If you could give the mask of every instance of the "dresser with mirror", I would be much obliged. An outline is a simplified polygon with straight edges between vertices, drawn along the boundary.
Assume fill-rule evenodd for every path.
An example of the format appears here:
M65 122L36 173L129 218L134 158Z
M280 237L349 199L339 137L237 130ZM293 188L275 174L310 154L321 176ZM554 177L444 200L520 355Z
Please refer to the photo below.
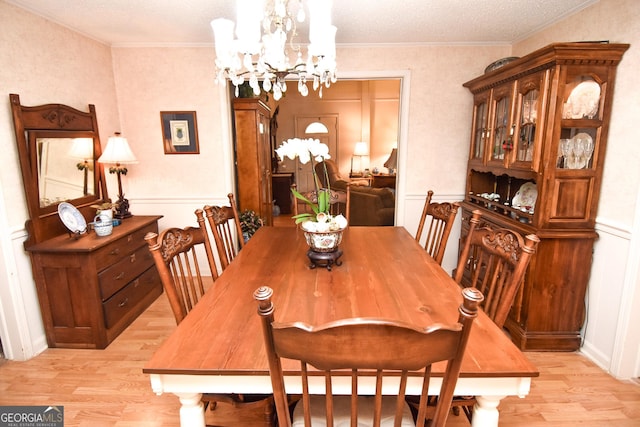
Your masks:
M144 238L148 231L158 232L158 216L136 216L123 220L109 235L99 236L90 226L96 215L96 206L109 202L103 167L97 160L102 154L95 107L90 104L86 112L59 103L31 106L22 105L18 94L11 94L10 99L19 158L29 216L26 225L28 237L23 246L30 256L48 347L93 348L104 348L162 293L162 286ZM72 222L64 221L58 213L61 205L71 211Z

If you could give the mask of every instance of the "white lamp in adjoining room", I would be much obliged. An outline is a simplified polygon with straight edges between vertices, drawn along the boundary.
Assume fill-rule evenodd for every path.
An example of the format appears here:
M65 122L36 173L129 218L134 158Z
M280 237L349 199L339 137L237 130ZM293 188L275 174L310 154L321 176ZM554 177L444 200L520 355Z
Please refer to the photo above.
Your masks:
M393 148L388 159L384 162L384 167L388 168L389 172L390 175L394 175L396 173L397 165L397 148Z
M351 161L351 174L356 173L363 173L362 166L362 157L367 156L369 153L368 143L364 142L357 142L355 145L353 155ZM357 167L354 171L354 158L358 157L358 162Z

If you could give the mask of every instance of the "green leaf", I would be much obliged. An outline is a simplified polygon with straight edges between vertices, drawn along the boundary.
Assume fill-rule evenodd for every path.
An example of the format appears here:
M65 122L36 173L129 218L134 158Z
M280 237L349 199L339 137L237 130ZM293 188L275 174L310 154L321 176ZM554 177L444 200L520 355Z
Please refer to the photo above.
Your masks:
M291 190L293 195L298 199L302 201L312 208L311 209L317 214L319 212L318 205L317 205L296 190L292 188ZM312 216L311 215L307 213L308 216Z
M328 191L321 190L318 195L318 208L319 212L328 212L330 195Z
M298 224L304 222L308 220L313 220L314 216L312 214L308 213L301 213L303 214L299 214L292 217L295 221L295 224Z

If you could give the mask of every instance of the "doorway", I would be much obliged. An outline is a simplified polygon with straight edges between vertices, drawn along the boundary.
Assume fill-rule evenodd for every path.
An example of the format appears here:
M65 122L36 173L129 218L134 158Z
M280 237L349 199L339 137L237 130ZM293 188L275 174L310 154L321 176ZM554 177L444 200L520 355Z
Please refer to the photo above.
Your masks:
M392 142L397 144L397 154L398 158L397 169L395 226L404 226L406 197L405 182L406 178L404 166L405 166L408 140L410 85L411 70L383 70L381 71L345 71L340 73L338 82L345 81L385 80L390 79L400 81L398 114L394 117L397 121L396 138ZM310 111L301 111L296 101L297 94L293 89L277 103L280 108L276 140L276 146L286 139L295 137L295 121L292 112L288 119L283 116L283 108L286 103L291 103L298 115L313 116L332 114L336 111L324 109L317 104L318 110ZM340 171L348 176L353 149L342 137L341 128L345 126L349 127L349 120L345 121L341 114L338 124L340 128L337 134L338 150L337 159L340 164ZM230 122L230 126L222 131L229 141L225 157L229 160L228 176L229 182L233 184L233 129ZM368 160L372 168L379 162L384 163L389 156L390 150L385 149L379 154L372 154L377 157L372 159L371 152ZM233 97L233 92L222 91L220 101L222 111L226 111L231 118L230 102L226 95ZM314 102L330 100L334 94L335 84L331 89L324 92L323 99L314 99ZM295 172L295 165L288 165L283 161L283 172ZM313 99L311 92L306 99ZM374 121L373 126L378 126L378 123Z
M337 129L338 115L321 115L319 116L295 116L295 136L298 138L312 138L317 139L328 146L331 158L337 161L338 149L338 134ZM313 174L311 162L304 164L300 163L298 158L295 159L295 180L298 191L304 192L308 192L315 189ZM327 127L328 133L306 133L305 131L308 125L313 122L319 122Z

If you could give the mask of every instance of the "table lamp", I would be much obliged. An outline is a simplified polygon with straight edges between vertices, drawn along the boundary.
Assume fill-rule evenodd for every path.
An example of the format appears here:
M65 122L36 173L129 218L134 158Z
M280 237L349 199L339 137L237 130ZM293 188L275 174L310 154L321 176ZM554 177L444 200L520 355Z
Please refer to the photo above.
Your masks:
M397 167L397 148L393 148L389 157L384 163L384 167L388 168L389 172L390 176L391 175L395 174L395 170Z
M93 152L93 138L74 138L69 154L70 157L83 160L75 165L79 170L84 172L83 183L83 195L89 195L88 186L88 171L93 169L94 150Z
M97 161L101 163L114 164L109 168L109 172L117 174L118 186L119 191L116 211L114 217L121 219L129 217L132 215L129 211L129 202L124 196L122 189L121 175L127 175L127 168L123 165L137 163L137 160L129 146L126 138L120 136L120 132L116 132L114 137L109 137L105 151Z
M357 173L362 173L362 157L368 155L368 146L366 142L357 142L354 148L354 152L351 161L351 174L354 174L353 163L354 157L359 157L359 161L358 170L354 171Z

